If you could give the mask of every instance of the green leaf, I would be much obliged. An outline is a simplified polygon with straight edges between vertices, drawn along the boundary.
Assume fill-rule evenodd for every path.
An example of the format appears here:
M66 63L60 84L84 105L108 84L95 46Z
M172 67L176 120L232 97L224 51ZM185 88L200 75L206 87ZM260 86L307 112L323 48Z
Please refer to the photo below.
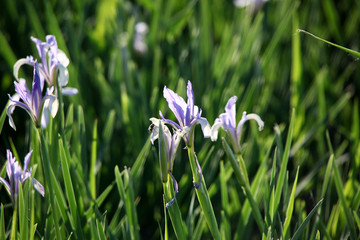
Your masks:
M91 158L89 174L89 185L90 193L93 199L96 199L96 170L97 150L97 145L98 141L97 130L97 120L95 120L93 128L92 142L91 153Z
M352 239L356 239L356 231L354 221L351 215L349 206L347 204L346 199L344 193L344 187L341 178L339 170L337 166L334 161L334 158L332 158L332 165L334 172L334 179L335 185L340 201L341 206L346 219L347 224L350 231L351 240Z
M121 199L124 201L125 205L126 215L129 223L130 233L131 238L136 240L140 239L138 228L137 218L135 208L135 204L131 185L129 185L130 181L130 176L127 171L126 169L120 174L118 167L116 165L115 170L115 176L118 189ZM122 175L124 175L126 185L125 185L121 175ZM125 190L126 187L126 192Z
M296 31L304 33L311 36L312 37L319 40L331 45L340 49L358 58L360 57L360 53L351 49L343 47L343 46L330 42L315 35L311 33L304 30L299 29Z
M74 223L74 227L73 231L75 231L78 238L82 238L84 237L82 231L80 219L80 217L77 209L78 209L77 205L73 186L72 182L68 163L69 161L70 160L66 159L66 155L62 140L60 139L59 138L59 142L60 156L61 164L64 181L66 195L69 203L71 215L69 216L70 220L70 221Z
M284 226L283 228L284 230L282 236L283 234L283 239L286 239L288 231L292 217L294 207L295 197L295 193L298 177L299 171L299 167L298 167L295 179L290 197L286 213L286 217L284 222Z
M0 239L5 239L5 226L4 211L4 207L2 203L1 204L1 209L0 224Z
M286 171L287 171L287 165L289 157L290 149L292 140L292 136L294 127L295 117L295 109L293 109L292 112L291 116L291 120L288 132L286 144L282 159L279 176L277 181L275 193L274 203L274 207L271 212L274 213L273 217L277 215L276 214L279 205L284 183ZM272 220L273 223L274 219L274 217Z
M323 199L321 199L311 211L305 219L304 221L299 227L296 231L292 238L290 239L294 240L298 239L301 235L303 230L308 222L309 222L313 215L317 212L317 208L320 207L323 201Z
M7 115L6 114L6 108L7 110L6 106L3 111L2 112L2 113L0 117L0 134L1 134L4 123Z

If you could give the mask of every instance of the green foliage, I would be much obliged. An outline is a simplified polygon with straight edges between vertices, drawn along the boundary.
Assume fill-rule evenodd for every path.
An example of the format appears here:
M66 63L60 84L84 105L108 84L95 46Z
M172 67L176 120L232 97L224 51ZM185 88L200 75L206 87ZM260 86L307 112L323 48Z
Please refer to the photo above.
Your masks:
M4 0L0 12L0 134L0 176L6 179L6 149L11 149L19 161L32 148L31 168L33 176L45 186L45 198L33 190L31 180L20 187L17 203L13 205L4 187L0 184L0 239L190 239L206 239L214 237L225 239L320 239L359 238L360 172L359 57L360 2L327 0L321 1L268 1L257 9L235 7L232 1L120 0L29 1L21 0ZM256 113L265 121L265 129L259 132L255 123L246 123L241 139L241 155L234 155L224 131L219 132L222 141L213 142L203 138L200 129L196 129L193 152L201 165L204 179L200 192L193 187L193 180L200 181L194 159L189 163L184 143L178 148L173 169L174 177L179 180L179 191L174 205L167 208L163 205L174 196L172 180L166 173L168 182L163 184L159 163L158 144L150 145L149 117L159 117L159 109L168 118L175 119L161 93L165 85L185 98L187 79L193 82L195 101L211 125L222 112L230 96L237 96L237 117L244 111ZM30 36L44 40L47 34L55 35L60 49L69 57L69 86L79 89L77 96L59 96L60 107L57 115L43 132L33 128L30 118L18 107L13 116L18 129L16 133L9 127L6 111L9 96L14 94L13 66L16 60L30 55L40 58ZM137 39L135 27L138 22L146 22L149 29L144 38L148 52L138 51L134 46ZM31 87L32 73L29 67L24 67L20 74ZM201 202L195 197L200 194Z

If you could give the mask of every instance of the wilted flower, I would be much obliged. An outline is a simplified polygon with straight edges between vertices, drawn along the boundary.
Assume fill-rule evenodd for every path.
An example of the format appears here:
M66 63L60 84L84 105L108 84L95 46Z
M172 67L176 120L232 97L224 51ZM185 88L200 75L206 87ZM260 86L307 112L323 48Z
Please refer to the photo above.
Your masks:
M260 132L264 128L264 123L261 119L257 114L246 114L246 112L243 112L243 116L236 127L236 112L235 105L237 98L236 96L229 98L225 108L225 113L220 114L219 118L216 119L211 129L211 140L216 142L218 134L218 130L221 126L225 130L230 138L236 153L240 153L240 143L241 131L244 124L247 120L254 119L258 124Z
M44 85L44 80L48 83L49 87L56 86L56 81L58 81L59 85L62 89L62 95L74 95L78 93L77 89L65 87L67 85L69 78L69 74L67 68L69 64L69 60L66 55L62 50L58 49L57 42L55 36L47 35L46 38L46 42L43 42L35 37L31 37L31 39L36 45L41 61L38 65L39 65L40 75L41 84ZM36 61L34 61L32 56L28 56L30 57L20 59L15 63L14 68L14 76L18 81L18 72L21 66L25 64L32 65L34 66Z
M24 171L19 164L13 156L11 151L7 149L7 166L6 164L7 175L9 179L8 183L4 178L0 177L0 183L2 183L5 187L12 199L13 204L17 198L19 186L19 183L22 184L28 179L32 177L31 176L32 169L28 170L28 165L31 157L32 151L32 150L25 156L24 165ZM44 197L45 192L43 186L34 178L32 178L33 187Z
M159 153L161 173L163 182L167 182L167 174L170 174L174 185L175 195L171 201L166 204L167 207L173 204L177 195L178 191L178 185L176 180L172 174L174 160L175 154L179 145L181 137L176 132L172 135L167 126L159 119L153 118L149 118L152 123L148 129L152 132L150 139L153 145L157 138L159 142Z
M165 119L160 110L160 115L162 119L165 123L169 124L175 128L184 139L187 146L191 146L193 143L193 133L196 125L200 123L205 138L210 137L211 133L210 126L206 118L201 117L202 111L194 103L194 98L191 81L188 81L187 88L187 104L184 99L170 89L165 86L163 92L163 94L168 103L169 107L174 114L178 121L178 123L171 120Z
M45 97L42 97L43 85L41 84L38 67L37 63L35 61L34 70L34 76L32 86L32 91L31 93L26 84L26 80L21 78L20 77L19 82L15 81L14 82L16 94L12 97L9 95L11 101L7 108L7 114L9 118L9 122L10 126L16 130L16 127L13 121L12 116L15 107L20 107L27 111L30 116L37 127L45 128L49 122L50 114L55 118L58 108L58 103L55 96L53 94L53 88L47 89ZM21 98L22 102L20 100Z

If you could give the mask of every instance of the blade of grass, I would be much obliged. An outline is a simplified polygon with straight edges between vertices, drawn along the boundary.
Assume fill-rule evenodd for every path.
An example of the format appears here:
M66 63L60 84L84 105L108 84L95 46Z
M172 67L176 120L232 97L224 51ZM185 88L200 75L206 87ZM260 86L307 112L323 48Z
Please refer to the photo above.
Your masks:
M59 142L60 156L61 164L64 181L66 195L69 203L71 215L68 217L73 220L72 221L74 224L74 229L73 229L76 234L75 237L80 238L84 238L82 231L81 223L78 211L77 202L76 204L76 199L72 182L69 169L69 165L68 164L69 160L66 159L66 155L62 140L60 139L59 138Z
M5 224L4 211L4 207L2 203L1 204L1 209L0 224L0 239L6 239L5 236Z
M6 117L6 108L7 110L6 106L2 112L1 116L0 117L0 135L2 131L2 130Z
M334 162L334 158L331 160L333 161L332 164L334 172L334 179L335 185L340 201L341 206L345 215L346 221L348 225L350 232L351 239L356 239L356 231L354 222L350 212L350 208L347 206L346 199L344 193L344 187L341 178L339 170L337 166Z
M301 29L299 29L296 31L309 35L314 38L324 42L340 49L358 58L360 57L360 53L351 49L343 47L343 46L330 42L315 35L311 33Z
M19 212L18 210L19 216L20 239L28 239L28 212L25 205L26 198L24 198L24 194L23 189L21 182L19 182L18 195L18 206Z
M283 234L283 239L287 239L288 237L288 232L294 208L295 197L295 193L298 177L299 172L299 168L298 166L294 183L290 197L286 213L286 217L284 222L284 226L283 228L284 230L282 236Z
M223 146L232 166L234 170L235 175L240 184L240 185L243 189L246 196L249 201L251 207L256 221L261 232L265 232L265 224L262 217L259 209L257 203L256 203L254 198L248 185L247 185L245 180L241 172L239 165L235 156L230 147L224 138L223 139Z
M285 178L289 156L292 139L293 129L294 129L295 115L295 109L292 110L292 111L290 124L287 137L285 148L282 158L281 166L279 175L276 186L274 201L274 208L270 211L274 214L272 215L275 216L280 202L281 195L283 188ZM272 222L275 221L273 217Z
M92 142L91 149L91 158L89 174L89 185L90 193L93 199L96 199L96 169L97 149L97 145L98 141L97 136L97 120L95 120L93 128Z
M312 217L316 212L318 207L320 207L323 201L323 199L321 199L311 211L305 219L304 221L299 227L296 231L292 238L290 239L294 240L298 239L301 235L303 230L308 222L309 222Z
M124 201L125 205L126 215L127 217L130 230L130 235L132 239L139 239L139 237L137 221L136 214L135 216L133 215L135 211L135 203L129 194L128 190L132 187L131 186L127 186L127 191L125 191L125 186L118 168L116 165L115 170L115 176L118 189L121 199ZM123 173L122 171L123 175L125 175L124 171Z

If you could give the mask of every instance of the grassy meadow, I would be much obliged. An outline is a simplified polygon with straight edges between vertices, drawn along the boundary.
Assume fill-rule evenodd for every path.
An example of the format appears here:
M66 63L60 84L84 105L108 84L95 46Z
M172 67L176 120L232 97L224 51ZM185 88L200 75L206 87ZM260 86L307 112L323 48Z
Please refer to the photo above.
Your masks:
M282 0L256 1L257 6L236 7L234 1L176 0L79 0L49 1L2 0L0 16L0 177L9 182L7 149L25 170L25 156L32 150L28 169L32 168L31 176L23 184L11 183L19 185L15 199L7 190L4 183L0 180L0 239L360 239L360 61L360 2L347 0L299 1ZM20 59L31 55L41 63L38 51L30 36L45 41L46 35L55 35L58 47L69 58L67 87L77 88L78 94L65 97L58 82L53 85L53 93L59 104L56 116L51 117L45 129L38 126L24 109L17 106L12 115L16 131L8 124L7 107L15 91L14 64ZM210 125L222 114L229 99L236 95L236 124L244 112L258 114L264 123L262 132L255 121L247 121L242 128L239 152L234 147L229 133L220 128L217 140L204 137L201 126L191 127L190 136L186 127L174 132L168 123L171 134L179 133L180 142L170 171L166 170L170 159L164 159L166 128L159 127L159 138L152 144L150 137L154 126L149 119L160 118L159 111L173 122L179 122L164 96L165 86L187 100L188 79L192 84L194 101ZM24 64L18 73L31 91L35 68ZM304 30L339 46L331 45L299 30ZM36 180L45 188L44 198L38 192ZM175 178L178 185L178 193L173 204L165 206L176 195ZM45 94L47 82L39 94ZM186 141L187 136L194 137L193 141ZM349 52L338 46L353 50Z

